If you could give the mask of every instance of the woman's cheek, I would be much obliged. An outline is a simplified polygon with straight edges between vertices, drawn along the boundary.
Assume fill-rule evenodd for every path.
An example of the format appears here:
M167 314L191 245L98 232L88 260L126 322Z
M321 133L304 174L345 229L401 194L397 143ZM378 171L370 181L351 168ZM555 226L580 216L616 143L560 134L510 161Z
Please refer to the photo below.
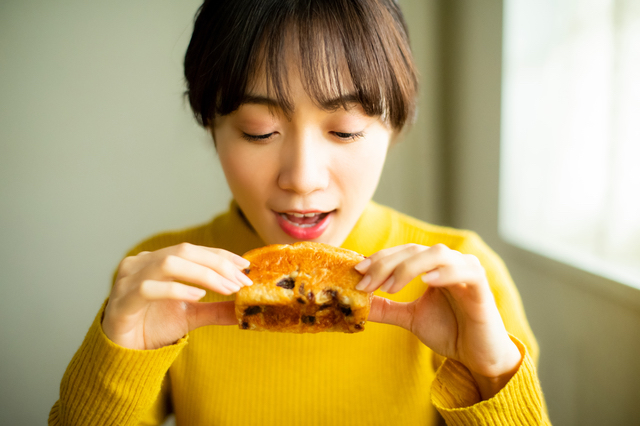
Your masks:
M373 140L364 142L360 147L352 156L355 160L351 166L351 170L354 175L354 179L357 179L368 182L377 183L383 168L387 152L387 144L382 140Z
M263 170L264 162L262 165L255 155L249 155L241 150L237 150L234 152L227 152L224 157L220 157L223 164L223 168L229 184L233 188L244 187L242 188L251 189L251 184L259 178L260 170Z

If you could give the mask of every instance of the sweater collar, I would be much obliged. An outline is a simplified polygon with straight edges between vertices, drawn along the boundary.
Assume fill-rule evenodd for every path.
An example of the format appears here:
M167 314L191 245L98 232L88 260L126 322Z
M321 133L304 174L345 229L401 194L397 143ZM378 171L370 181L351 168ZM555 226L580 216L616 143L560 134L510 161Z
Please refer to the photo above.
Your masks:
M341 247L357 252L366 256L369 256L386 247L392 230L393 223L388 209L372 201L370 201L354 227L342 245Z

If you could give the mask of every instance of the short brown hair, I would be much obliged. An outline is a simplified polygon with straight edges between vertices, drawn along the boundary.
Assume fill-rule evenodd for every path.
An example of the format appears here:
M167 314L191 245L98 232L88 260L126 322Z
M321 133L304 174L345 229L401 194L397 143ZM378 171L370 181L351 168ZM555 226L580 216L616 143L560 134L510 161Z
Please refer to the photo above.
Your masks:
M290 41L297 42L301 80L309 96L320 105L325 105L330 98L347 98L350 94L369 116L382 116L394 129L399 130L414 118L417 93L417 74L410 48L406 23L395 0L206 0L196 14L193 34L185 56L184 67L189 102L196 118L202 126L209 127L215 115L226 115L236 110L243 102L247 88L256 72L262 67L266 74L268 91L272 91L285 114L291 114L293 105L286 88L285 49ZM347 87L353 87L356 93L347 93Z

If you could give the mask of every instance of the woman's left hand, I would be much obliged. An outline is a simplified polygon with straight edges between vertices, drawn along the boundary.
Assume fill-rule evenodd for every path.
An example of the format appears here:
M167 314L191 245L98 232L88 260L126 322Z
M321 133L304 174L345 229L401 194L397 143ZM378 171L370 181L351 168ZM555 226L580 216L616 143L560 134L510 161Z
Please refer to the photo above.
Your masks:
M388 293L395 293L403 289L411 280L420 275L429 286L421 297L410 303L399 303L375 296L368 320L400 326L410 331L437 354L459 361L468 368L478 385L483 399L488 399L502 389L517 370L522 358L518 349L509 337L497 307L487 280L484 269L476 257L453 250L441 244L430 247L413 244L409 244L381 250L363 261L355 268L365 276L356 288L370 293L378 288Z

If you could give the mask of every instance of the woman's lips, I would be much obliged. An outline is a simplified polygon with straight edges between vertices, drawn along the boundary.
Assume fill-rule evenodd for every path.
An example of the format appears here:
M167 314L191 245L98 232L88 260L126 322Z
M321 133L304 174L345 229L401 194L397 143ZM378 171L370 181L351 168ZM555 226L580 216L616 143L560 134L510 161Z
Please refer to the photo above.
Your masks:
M305 213L292 212L280 213L276 212L276 216L278 223L283 231L290 236L296 239L303 240L311 240L319 238L328 227L332 217L333 211L325 213L321 212Z

